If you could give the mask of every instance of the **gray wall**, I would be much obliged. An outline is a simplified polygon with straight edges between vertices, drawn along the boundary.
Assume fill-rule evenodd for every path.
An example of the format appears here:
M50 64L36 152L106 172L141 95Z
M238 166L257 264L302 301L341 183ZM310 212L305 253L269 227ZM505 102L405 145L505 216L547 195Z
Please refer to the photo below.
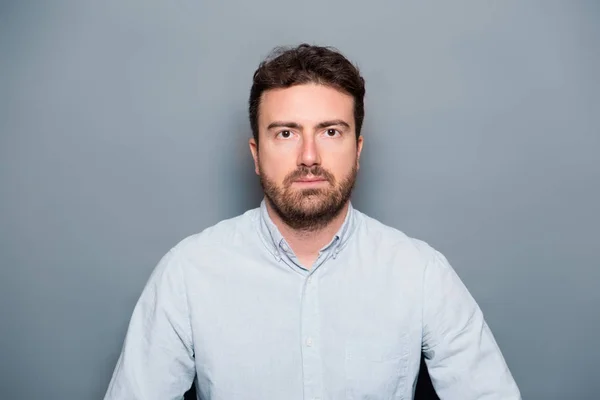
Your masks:
M597 399L600 313L599 267L600 141L600 4L596 1L411 2L385 1L275 1L114 0L99 2L0 2L0 399L100 399L114 367L134 303L158 259L181 238L257 205L260 196L247 145L246 101L253 69L272 46L303 41L336 46L360 65L368 83L365 153L354 203L360 210L433 245L446 254L483 309L526 399Z

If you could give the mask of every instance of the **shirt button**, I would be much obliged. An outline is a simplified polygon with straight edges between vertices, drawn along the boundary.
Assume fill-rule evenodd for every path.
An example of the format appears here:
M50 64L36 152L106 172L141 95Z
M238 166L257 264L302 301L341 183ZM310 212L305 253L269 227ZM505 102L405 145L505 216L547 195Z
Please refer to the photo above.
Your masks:
M309 284L313 283L312 282L312 278L313 280L312 276L312 275L308 277L307 282Z
M313 345L313 341L312 338L308 338L306 341L306 345L309 347L311 347Z

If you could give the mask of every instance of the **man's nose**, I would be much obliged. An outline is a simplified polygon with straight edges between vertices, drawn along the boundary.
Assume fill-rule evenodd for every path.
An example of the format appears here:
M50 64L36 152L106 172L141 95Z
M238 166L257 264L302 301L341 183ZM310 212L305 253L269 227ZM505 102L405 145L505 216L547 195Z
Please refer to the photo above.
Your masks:
M307 135L306 137L303 137L298 162L299 165L311 166L315 165L320 164L321 161L318 147L315 138Z

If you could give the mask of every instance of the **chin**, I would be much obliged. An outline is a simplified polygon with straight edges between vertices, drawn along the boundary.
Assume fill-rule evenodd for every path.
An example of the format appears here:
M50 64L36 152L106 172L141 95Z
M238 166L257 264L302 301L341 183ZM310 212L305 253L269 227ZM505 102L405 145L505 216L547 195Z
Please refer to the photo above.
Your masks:
M320 198L316 198L316 196L310 196L313 198L306 199L302 201L299 208L304 212L308 214L319 213L325 208L326 208L327 202L325 199Z
M307 206L308 207L313 208L326 203L328 199L326 194L324 193L318 193L314 194L303 194L303 196L300 202L302 204Z

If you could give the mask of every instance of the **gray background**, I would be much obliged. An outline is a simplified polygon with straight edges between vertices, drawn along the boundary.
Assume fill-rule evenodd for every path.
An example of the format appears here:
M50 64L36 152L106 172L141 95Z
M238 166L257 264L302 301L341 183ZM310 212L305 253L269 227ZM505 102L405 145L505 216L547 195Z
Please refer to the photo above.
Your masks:
M204 1L113 0L107 1L0 2L0 399L100 399L116 361L134 303L158 259L181 238L257 205L261 197L247 145L246 103L252 73L263 56L275 45L302 42L335 45L359 65L367 81L366 145L354 205L366 213L429 243L446 254L481 306L526 399L598 399L600 302L599 235L600 2L594 1L475 1L469 2L329 1Z

